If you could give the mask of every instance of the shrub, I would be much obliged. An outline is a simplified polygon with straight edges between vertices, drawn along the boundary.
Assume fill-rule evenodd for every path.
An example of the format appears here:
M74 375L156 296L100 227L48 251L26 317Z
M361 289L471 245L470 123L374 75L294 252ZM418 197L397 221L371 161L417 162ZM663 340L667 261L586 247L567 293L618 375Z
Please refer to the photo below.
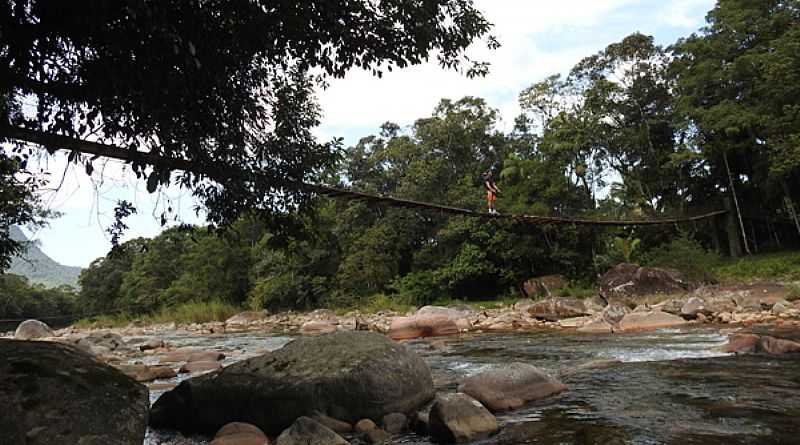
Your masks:
M717 253L706 250L701 245L684 234L661 246L651 250L644 254L642 264L649 266L675 269L683 273L690 281L708 281L713 279L712 271L720 262L720 258Z
M421 271L408 274L393 281L389 287L394 291L396 300L404 303L418 306L422 306L430 304L443 295L443 290L439 285L433 272L429 271Z

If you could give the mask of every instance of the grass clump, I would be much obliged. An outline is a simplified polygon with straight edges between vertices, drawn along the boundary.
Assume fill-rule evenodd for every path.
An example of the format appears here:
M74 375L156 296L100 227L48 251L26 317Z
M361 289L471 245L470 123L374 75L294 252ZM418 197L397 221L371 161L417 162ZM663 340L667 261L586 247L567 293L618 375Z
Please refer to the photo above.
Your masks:
M107 315L103 315L82 319L74 324L79 328L114 328L126 326L133 322L141 322L145 324L157 324L174 322L180 324L202 323L218 321L223 321L240 312L241 308L237 306L217 300L205 302L192 301L162 308L158 312L150 314L133 314L125 312Z
M748 256L726 261L714 269L714 274L724 281L741 281L776 280L796 281L800 279L800 252L783 252L779 253Z
M223 321L240 312L242 309L237 306L217 300L213 300L208 302L190 302L184 303L174 306L163 308L148 319L153 323L164 323L173 322L186 324L193 323L202 323L218 321Z

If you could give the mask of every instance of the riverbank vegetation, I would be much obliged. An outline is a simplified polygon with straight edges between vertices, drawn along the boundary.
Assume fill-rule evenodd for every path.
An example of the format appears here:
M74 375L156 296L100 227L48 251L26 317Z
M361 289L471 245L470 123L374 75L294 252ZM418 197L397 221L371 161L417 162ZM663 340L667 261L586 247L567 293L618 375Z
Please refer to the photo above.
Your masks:
M695 282L764 278L797 280L797 253L730 259L726 256L784 251L800 247L796 202L800 202L800 57L797 52L800 30L797 2L757 2L730 0L717 3L704 29L663 48L650 35L633 34L578 62L566 76L555 74L524 89L519 96L520 114L509 131L500 131L498 111L481 98L446 99L407 128L390 122L343 151L331 147L331 159L316 169L316 180L332 186L479 211L485 208L482 173L493 170L500 190L497 206L501 213L609 218L657 218L701 213L728 205L727 216L692 223L660 226L614 227L532 224L516 220L443 215L433 211L375 206L362 202L308 196L300 212L279 213L281 225L275 226L274 213L226 211L222 220L237 215L224 230L176 226L151 239L136 239L120 244L81 273L79 306L88 313L171 314L183 307L211 302L255 309L366 308L418 306L443 301L476 301L516 298L521 283L534 276L562 274L572 283L565 293L587 296L598 276L620 261L677 268Z

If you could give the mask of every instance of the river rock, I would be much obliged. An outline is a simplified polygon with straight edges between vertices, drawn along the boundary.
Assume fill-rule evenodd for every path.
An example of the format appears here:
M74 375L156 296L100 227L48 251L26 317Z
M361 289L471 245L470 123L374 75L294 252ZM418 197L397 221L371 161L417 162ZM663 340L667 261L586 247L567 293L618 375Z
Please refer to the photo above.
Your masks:
M96 355L101 355L108 352L120 350L120 351L127 350L128 346L119 334L112 332L93 332L86 336L81 338L77 341L76 345L80 348L88 352L91 352Z
M390 439L390 434L384 430L380 428L375 428L364 433L364 437L367 443L371 445L382 445L388 443Z
M454 322L459 332L468 331L472 329L472 323L470 320L473 314L473 310L465 306L459 307L446 307L429 305L421 307L416 313L415 316L419 318L426 317L438 317L443 316Z
M237 314L229 318L225 322L225 324L232 327L240 327L247 326L254 323L264 319L269 315L264 311L246 311Z
M590 316L584 316L582 317L576 317L564 319L558 321L559 326L566 328L579 328L588 323L593 322L594 318Z
M301 416L287 429L280 434L277 439L276 445L348 445L349 443L343 438L325 426L308 417Z
M184 364L180 367L179 372L182 373L192 373L212 371L218 370L222 368L221 362L216 361L192 361Z
M411 339L424 337L456 335L460 332L455 322L446 316L436 315L415 315L410 317L397 317L392 320L388 333L389 337L395 340Z
M313 320L319 320L332 321L337 319L336 313L330 309L315 309L307 314L307 317Z
M382 422L382 426L385 431L391 434L399 434L405 431L408 425L408 419L406 415L402 413L390 413L383 417Z
M429 409L427 410L419 411L412 417L412 421L410 426L413 432L421 436L427 436L429 433Z
M800 343L794 341L768 336L761 336L759 343L760 351L775 355L780 355L788 353L796 353L800 352Z
M151 366L140 364L123 364L115 366L115 367L131 378L139 382L148 382L159 379L166 379L173 378L177 376L176 372L170 367L166 366Z
M158 338L151 338L146 340L142 343L138 344L139 351L144 351L162 348L165 347L165 343L162 339Z
M646 312L648 313L638 312L630 313L625 315L619 324L619 331L624 332L641 331L675 327L684 325L688 322L682 318L677 316L660 311Z
M416 353L382 335L368 332L339 332L327 335L302 337L269 354L237 362L219 371L188 379L160 397L151 409L151 425L208 434L230 421L243 421L254 424L270 435L277 435L300 416L322 414L351 423L364 418L380 419L383 415L394 412L411 412L432 398L434 393L430 369Z
M464 393L474 398L493 411L516 409L532 401L539 400L566 390L566 386L537 367L526 363L513 362L503 366L468 377L458 388L459 392Z
M630 311L628 307L619 303L615 302L611 303L605 307L601 315L601 319L611 326L616 328L622 320Z
M597 319L589 322L583 325L577 329L578 332L596 334L609 334L613 332L613 328L610 324L605 321L601 319Z
M86 353L71 345L52 342L34 342L2 339L0 343L0 399L3 412L0 416L0 444L104 444L141 445L144 440L149 402L147 388L131 379L118 370L99 362Z
M790 309L792 308L791 304L785 300L782 300L777 302L773 305L771 309L771 313L774 315L778 315L782 314L786 312Z
M498 424L495 417L479 402L466 394L459 393L437 395L429 415L429 433L436 442L445 443L465 443L485 438L498 430Z
M373 429L377 428L377 425L370 419L361 419L354 425L354 429L356 432L363 433Z
M675 315L681 315L681 311L686 303L685 299L672 298L662 302L654 307L664 312L669 313Z
M680 315L686 319L693 319L698 318L698 315L709 316L714 312L708 304L703 300L697 297L690 297L684 305L682 306Z
M525 298L517 301L513 306L514 310L520 312L527 314L529 308L535 304L535 301L529 298Z
M721 351L727 353L734 353L738 354L755 352L759 341L759 336L752 334L736 334L729 336L728 344L721 346Z
M225 354L221 352L217 351L203 351L201 352L194 352L190 353L186 359L187 362L211 362L220 361L225 358Z
M47 337L52 337L55 335L53 331L46 323L33 319L29 319L19 324L14 334L14 338L20 340L29 340Z
M583 302L587 312L590 314L594 314L601 313L608 304L606 300L599 295L593 295L592 297L584 299Z
M311 335L316 335L327 334L332 333L337 331L337 326L331 323L331 322L319 320L312 320L305 323L301 326L300 332L304 334Z
M349 433L353 431L353 427L350 423L339 420L323 414L317 413L312 418L337 433Z
M622 263L607 271L599 280L599 287L601 292L607 299L627 301L629 299L647 295L662 294L673 294L686 292L689 288L689 284L679 271L669 269L650 267L641 267L634 264Z
M248 423L236 422L232 422L222 427L216 434L210 445L269 445L269 441L265 434L257 427Z
M550 298L550 299L538 302L528 308L528 314L534 317L550 321L554 321L566 318L578 317L588 315L585 305L581 300L574 298Z
M781 355L787 353L795 353L800 352L800 343L790 340L778 338L770 336L764 336L747 333L734 334L729 337L729 342L721 348L722 352L739 354L754 353L766 353L774 355Z

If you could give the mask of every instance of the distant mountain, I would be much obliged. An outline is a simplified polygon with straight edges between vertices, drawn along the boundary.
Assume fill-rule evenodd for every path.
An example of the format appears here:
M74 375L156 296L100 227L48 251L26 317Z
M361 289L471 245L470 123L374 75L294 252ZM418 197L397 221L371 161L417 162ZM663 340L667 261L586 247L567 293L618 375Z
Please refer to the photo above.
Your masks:
M60 264L43 253L35 243L30 245L25 253L20 257L13 258L10 269L6 272L26 276L31 282L44 284L45 286L54 287L66 284L77 288L79 275L82 269L79 267L67 266ZM10 232L11 238L18 241L27 241L25 234L17 227L12 226Z

